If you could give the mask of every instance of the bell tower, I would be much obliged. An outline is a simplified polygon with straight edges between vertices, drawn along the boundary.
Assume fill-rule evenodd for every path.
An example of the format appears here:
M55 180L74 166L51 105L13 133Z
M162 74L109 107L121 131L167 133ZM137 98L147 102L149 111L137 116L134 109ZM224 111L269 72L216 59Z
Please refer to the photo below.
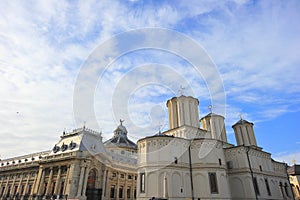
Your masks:
M245 120L240 117L240 120L231 127L234 129L235 136L238 147L239 145L252 146L257 146L257 144L254 132L253 126L254 124Z
M227 138L225 126L225 119L223 116L216 114L211 111L211 112L200 120L203 129L208 131L210 133L209 137L213 139L223 140L221 141L226 142L227 142Z
M169 128L172 129L180 127L185 125L188 126L199 128L199 121L198 123L199 118L198 107L199 103L198 99L188 96L189 97L182 95L178 97L173 97L173 98L167 101L166 105L168 109L169 121Z

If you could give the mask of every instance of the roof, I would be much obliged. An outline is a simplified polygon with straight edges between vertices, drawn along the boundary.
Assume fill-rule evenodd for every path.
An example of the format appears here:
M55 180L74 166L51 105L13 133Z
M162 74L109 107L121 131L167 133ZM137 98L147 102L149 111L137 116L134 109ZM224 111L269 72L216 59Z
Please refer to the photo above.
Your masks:
M142 140L152 138L159 137L163 137L174 138L174 136L167 135L163 133L160 131L154 135L145 137L138 140L137 142L141 141Z
M137 149L137 145L129 139L128 140L127 133L128 133L126 127L122 125L123 121L121 120L120 119L120 124L114 131L114 136L110 139L104 142L104 145L107 147L123 147Z
M215 113L210 112L210 113L200 119L201 120L208 117L215 116L219 116L223 118L225 118L223 116Z
M239 120L239 121L235 123L232 127L236 126L237 125L248 124L252 124L252 125L254 124L246 120L242 119Z

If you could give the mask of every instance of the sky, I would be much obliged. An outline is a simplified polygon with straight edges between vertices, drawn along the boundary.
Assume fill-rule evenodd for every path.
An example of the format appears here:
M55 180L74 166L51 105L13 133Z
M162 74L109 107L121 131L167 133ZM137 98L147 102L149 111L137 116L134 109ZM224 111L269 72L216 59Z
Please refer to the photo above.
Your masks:
M124 1L71 1L48 1L0 1L0 8L0 138L0 155L1 159L52 149L64 130L68 132L84 125L102 133L103 140L110 139L121 118L125 120L123 124L127 127L129 138L135 141L143 137L152 135L160 131L168 130L168 121L166 100L181 94L193 96L199 99L199 114L200 118L209 113L209 105L213 105L213 111L226 117L227 140L232 144L236 144L232 125L239 120L239 114L244 119L253 122L258 145L271 154L273 159L291 164L295 160L300 164L300 80L300 50L299 1L268 0L264 1L236 0L212 1L142 1L138 0ZM180 87L184 88L180 94Z

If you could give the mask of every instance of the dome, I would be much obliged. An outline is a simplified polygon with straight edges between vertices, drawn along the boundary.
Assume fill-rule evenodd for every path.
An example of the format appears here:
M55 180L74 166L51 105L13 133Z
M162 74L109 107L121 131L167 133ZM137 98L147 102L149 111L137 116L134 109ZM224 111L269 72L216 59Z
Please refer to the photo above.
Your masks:
M128 148L137 149L137 145L135 143L128 139L127 134L128 133L126 127L121 124L125 121L124 120L120 120L120 124L114 131L114 136L110 139L104 142L104 145L107 147L116 147L123 148L121 147Z
M127 131L126 127L121 124L124 122L120 122L122 123L114 130L114 133L115 137L117 135L127 135Z

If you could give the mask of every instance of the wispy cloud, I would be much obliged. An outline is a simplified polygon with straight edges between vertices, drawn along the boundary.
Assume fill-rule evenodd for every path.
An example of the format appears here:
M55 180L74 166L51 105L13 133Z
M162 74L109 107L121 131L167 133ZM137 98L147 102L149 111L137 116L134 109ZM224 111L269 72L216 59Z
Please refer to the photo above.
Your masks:
M226 115L229 126L237 119L239 111L253 121L269 120L298 108L300 97L300 84L298 80L300 59L298 45L300 41L300 28L297 23L300 5L298 1L279 2L265 1L260 2L246 1L191 1L187 3L168 1L161 2L125 1L90 1L81 2L59 1L42 1L31 4L9 1L0 3L0 73L1 117L0 124L2 128L0 135L6 139L0 146L2 156L6 157L20 154L20 149L10 147L14 142L21 139L27 144L26 153L47 149L56 142L58 135L64 128L71 129L81 124L73 118L73 92L80 68L95 49L106 40L119 33L137 28L150 27L163 27L183 32L203 46L216 64L223 81L227 98ZM209 105L211 96L205 77L200 78L199 74L185 59L168 52L146 50L125 55L115 60L109 60L118 53L117 44L107 45L108 58L95 57L96 62L89 73L93 77L98 71L100 66L107 61L112 62L95 87L95 109L98 125L93 123L89 124L88 116L81 116L80 121L87 121L87 125L102 129L105 135L109 137L122 113L113 113L112 98L120 99L117 106L122 110L122 103L130 105L125 112L129 113L127 121L129 131L136 138L143 136L137 128L148 126L147 133L155 132L157 125L163 121L165 127L166 108L164 104L166 99L177 93L180 85L187 86L186 93L200 98L200 107L203 109ZM187 44L174 40L169 42L167 38L162 37L154 41L145 41L155 44L164 42L169 48L178 49ZM202 66L207 78L213 82L212 72ZM144 80L151 80L154 84L138 87ZM183 48L188 50L185 55L194 55L194 48ZM256 106L255 110L247 109L246 106ZM121 102L127 94L126 102ZM157 67L148 67L154 63ZM202 115L208 111L201 110ZM83 110L88 105L82 105Z
M300 161L300 152L295 152L291 153L285 152L281 152L283 153L276 154L274 155L274 159L281 162L284 162L290 165L293 165L295 161L298 165Z

